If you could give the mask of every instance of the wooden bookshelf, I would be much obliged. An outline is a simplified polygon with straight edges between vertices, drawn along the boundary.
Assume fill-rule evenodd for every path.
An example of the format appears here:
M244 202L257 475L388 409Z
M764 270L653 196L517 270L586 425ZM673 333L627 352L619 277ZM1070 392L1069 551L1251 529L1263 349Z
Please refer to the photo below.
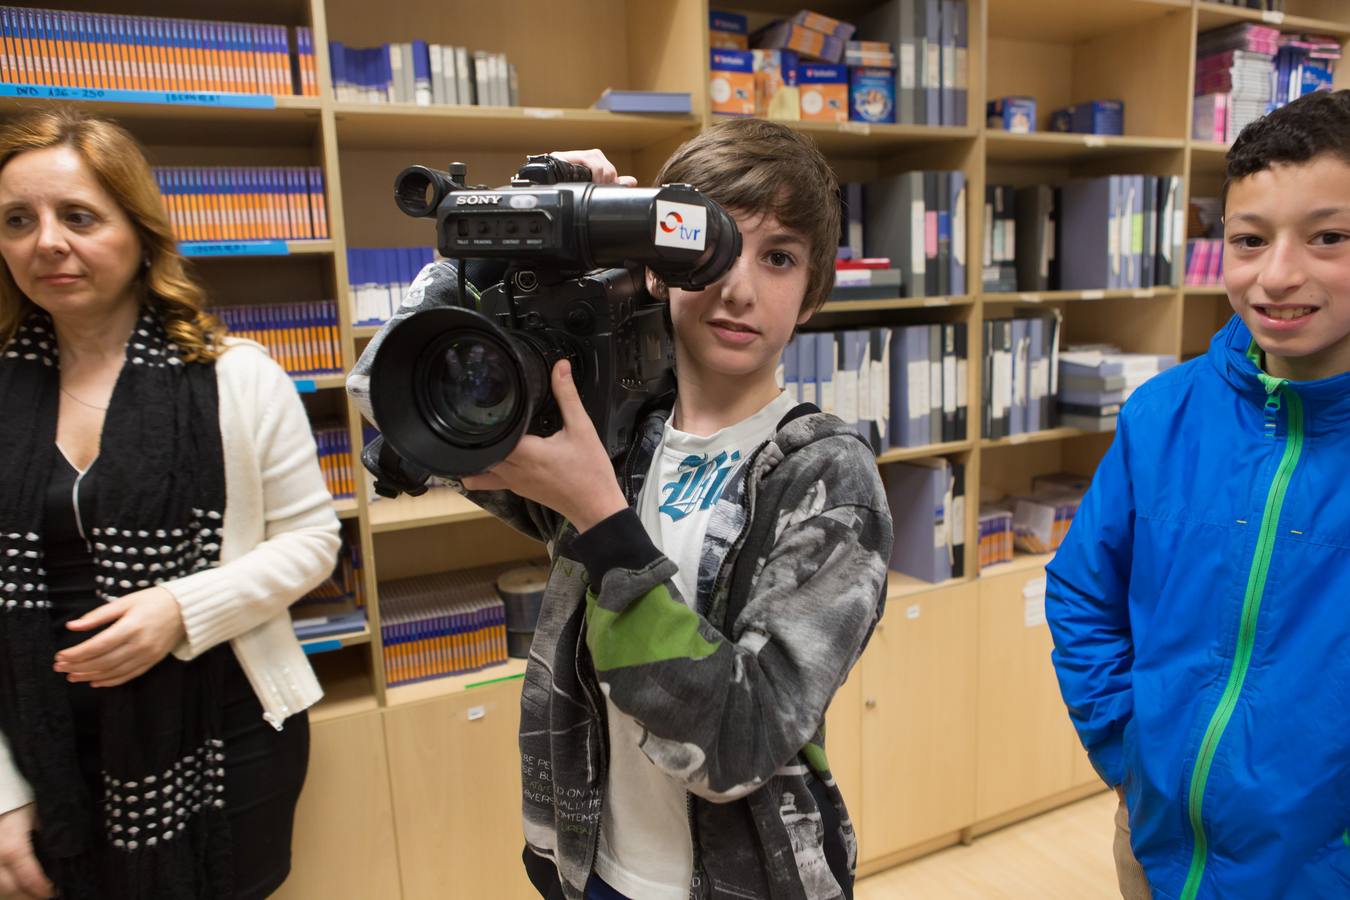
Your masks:
M834 123L801 121L790 123L794 129L810 135L825 154L835 157L867 156L872 157L944 142L970 141L979 132L972 127L869 124L856 122Z
M382 498L369 504L369 520L372 533L380 533L466 522L490 518L489 514L456 492L445 488L435 488L418 497L405 495L392 499Z
M233 298L272 295L338 300L344 367L378 328L354 325L346 297L348 248L433 244L432 224L405 218L391 203L392 176L404 165L465 161L474 181L490 182L514 171L525 153L599 146L625 172L648 182L675 146L716 121L706 110L707 0L597 0L560 14L536 0L405 0L373 5L360 0L202 0L191 16L312 27L322 96L278 98L274 109L67 101L125 124L163 163L318 165L325 175L331 240L290 242L284 258L199 260L208 291ZM850 797L863 796L861 865L871 870L919 847L934 849L977 824L976 741L983 746L976 691L984 610L984 588L1034 579L1051 557L1019 554L1013 562L975 572L978 495L1024 492L1035 476L1061 470L1090 475L1113 437L1063 428L993 440L981 436L980 325L1019 306L1050 306L1062 312L1068 341L1116 338L1129 350L1195 356L1229 314L1223 288L1179 286L1124 290L1057 291L835 302L825 307L816 325L960 320L970 326L969 439L886 452L877 463L958 454L967 465L966 573L937 585L891 574L886 638L875 640L832 712L831 743L853 741L858 757ZM963 170L968 182L967 285L979 285L986 183L1056 183L1081 175L1142 172L1185 176L1187 194L1214 195L1222 181L1226 145L1189 138L1197 34L1212 27L1273 17L1198 0L970 0L969 127L792 123L818 143L845 182L913 168ZM444 821L408 821L392 802L385 725L390 716L440 715L470 698L514 692L525 667L518 659L484 671L385 690L378 582L414 571L469 567L489 557L539 555L543 548L510 536L482 510L447 489L418 498L336 500L334 509L359 542L370 625L311 658L327 696L313 711L316 758L348 780L326 796L361 799L357 819L384 822L397 837L380 844L369 871L396 872L416 863L396 856L406 834L466 827L448 803ZM414 39L505 51L520 68L521 108L382 106L336 102L327 77L329 39L360 46ZM1044 129L1049 111L1096 97L1125 100L1126 134L1118 137L1053 134ZM589 108L605 87L690 91L693 115L621 115ZM1279 28L1350 37L1350 5L1340 0L1289 0ZM280 897L347 896L360 875L331 865L309 866L298 849L296 872ZM296 377L308 404L345 417L355 455L360 452L362 421L342 394L343 374ZM986 127L985 99L1018 94L1037 97L1040 130L1021 136ZM352 823L336 813L306 817L304 845L327 849L349 840ZM486 780L518 777L512 729L495 727ZM929 773L942 801L920 802L903 827L890 820L917 782L903 780L916 766ZM758 22L797 11L800 0L732 0L714 7L747 12ZM465 749L397 748L402 763L421 765L430 779ZM880 5L881 0L818 0L811 9L854 20ZM165 14L153 0L92 0L79 8L131 14ZM0 117L53 101L4 98ZM868 696L895 697L891 713L862 705ZM380 881L379 896L402 897L397 877ZM879 740L906 745L894 760L878 750ZM916 733L934 735L927 749L906 744ZM1034 640L1007 652L1044 654ZM1341 65L1336 84L1350 87L1350 64ZM915 603L924 607L921 619L905 617Z
M535 152L540 146L559 147L599 146L614 149L633 150L698 130L702 120L688 115L638 115L613 113L601 110L540 107L420 107L409 104L381 105L348 103L333 106L339 146L354 149L384 149L393 146L426 147L453 146L457 152L518 150Z
M1176 288L1164 286L1159 287L1103 290L986 293L981 296L985 305L1000 304L1032 304L1078 302L1089 302L1105 300L1152 299L1167 297L1176 293Z
M505 662L464 673L390 688L387 695L387 705L394 707L432 700L524 677L526 661L522 659L510 658Z
M1184 149L1185 141L1178 138L1157 138L1050 133L1021 134L990 130L987 136L989 161L1000 163L1070 163L1107 160L1150 152L1174 152Z

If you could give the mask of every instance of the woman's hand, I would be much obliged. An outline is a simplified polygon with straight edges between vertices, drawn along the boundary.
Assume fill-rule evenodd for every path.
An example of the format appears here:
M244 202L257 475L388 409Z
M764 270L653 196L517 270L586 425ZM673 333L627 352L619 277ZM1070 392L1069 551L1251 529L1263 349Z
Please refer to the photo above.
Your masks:
M36 829L35 807L31 803L0 815L0 897L51 898L56 890L44 873L35 856L30 833Z
M142 674L163 659L186 635L178 600L164 587L155 586L111 601L66 624L71 630L84 632L108 625L100 634L56 654L55 671L67 674L70 682L91 682L93 687L111 687L121 685Z
M575 151L554 151L550 155L571 163L584 166L591 171L592 182L599 185L616 184L620 186L635 187L637 183L635 176L619 175L616 168L599 149Z
M484 474L461 479L468 490L507 490L551 509L564 516L582 533L609 516L629 507L617 481L612 464L581 401L572 378L570 364L563 359L555 365L552 374L552 392L562 414L563 428L547 438L527 434L523 436L511 454Z

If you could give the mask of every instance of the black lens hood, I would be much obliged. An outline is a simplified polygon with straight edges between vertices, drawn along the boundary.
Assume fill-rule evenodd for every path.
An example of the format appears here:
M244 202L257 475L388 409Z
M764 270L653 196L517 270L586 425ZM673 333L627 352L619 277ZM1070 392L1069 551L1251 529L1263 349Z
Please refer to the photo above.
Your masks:
M441 339L451 334L469 332L490 338L514 366L517 382L525 385L525 363L517 345L504 329L477 311L460 307L431 307L399 320L385 335L371 369L370 392L372 411L387 443L403 458L441 477L458 477L480 473L510 454L528 426L535 401L524 390L507 428L488 443L455 436L427 406L425 386L418 383L424 355Z

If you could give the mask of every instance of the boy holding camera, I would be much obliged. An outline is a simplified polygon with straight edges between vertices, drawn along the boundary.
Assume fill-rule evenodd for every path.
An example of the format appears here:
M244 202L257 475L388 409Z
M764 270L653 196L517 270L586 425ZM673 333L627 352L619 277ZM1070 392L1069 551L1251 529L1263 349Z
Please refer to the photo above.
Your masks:
M831 291L840 215L834 175L811 141L776 123L748 119L724 122L684 144L668 161L657 183L689 182L732 214L742 235L742 254L724 277L698 293L668 288L649 275L649 291L668 300L675 338L677 391L673 401L638 423L630 450L611 461L587 416L565 360L554 367L551 386L564 426L549 438L526 435L504 461L459 484L473 501L549 547L552 567L522 690L520 733L527 871L542 895L552 898L788 897L821 900L850 897L857 850L853 827L825 757L823 717L881 614L892 535L889 511L872 450L848 425L786 395L774 375L785 344ZM631 184L597 151L556 155L589 168L596 183Z
M1156 377L1132 396L1120 416L1119 429L1060 551L1048 569L1047 617L1055 639L1054 662L1068 710L1098 772L1121 795L1115 858L1125 898L1261 897L1314 898L1350 896L1350 587L1350 485L1345 476L1350 459L1350 91L1306 95L1245 128L1229 151L1224 191L1225 285L1236 316L1213 338L1207 355Z

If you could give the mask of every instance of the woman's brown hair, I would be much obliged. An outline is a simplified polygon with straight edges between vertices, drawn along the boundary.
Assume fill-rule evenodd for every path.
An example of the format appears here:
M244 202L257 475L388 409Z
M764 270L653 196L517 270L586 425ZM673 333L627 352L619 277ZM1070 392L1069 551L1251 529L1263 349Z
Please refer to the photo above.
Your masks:
M75 150L109 194L127 214L140 239L147 264L141 274L147 297L158 308L170 338L181 348L185 362L214 360L220 353L224 326L205 310L205 293L185 271L185 261L178 248L156 181L141 146L124 128L106 120L90 116L73 109L63 107L30 111L0 127L0 170L20 153L66 145ZM0 348L6 345L35 305L18 287L8 267L0 263Z

